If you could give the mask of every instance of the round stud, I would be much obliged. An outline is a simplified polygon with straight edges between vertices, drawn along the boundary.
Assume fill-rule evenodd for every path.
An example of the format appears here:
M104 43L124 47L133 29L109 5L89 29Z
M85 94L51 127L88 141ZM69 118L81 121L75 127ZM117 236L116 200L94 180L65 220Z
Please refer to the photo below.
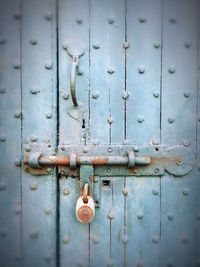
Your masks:
M38 232L34 231L30 233L30 237L33 239L39 238L37 237L39 236Z
M25 145L25 150L26 152L30 152L31 151L31 147L27 145L26 147Z
M186 244L189 243L189 239L185 236L183 236L182 239L182 243Z
M140 17L139 20L140 23L142 23L146 22L146 18L142 17Z
M115 215L113 211L110 211L107 216L109 220L110 219L111 220L115 218Z
M18 20L22 17L21 16L20 12L16 12L13 14L13 18L16 20Z
M51 13L47 13L46 15L45 13L45 19L49 21L52 20L53 16Z
M190 48L191 47L191 43L189 42L185 42L185 46L186 48Z
M5 142L6 140L6 138L3 134L1 137L0 135L0 140L1 142Z
M46 208L44 212L45 212L46 215L50 215L51 213L51 209L50 208Z
M13 65L14 69L20 69L21 67L21 63L19 62L14 62Z
M63 97L64 100L68 100L70 96L71 95L65 93L64 92Z
M47 62L45 65L45 68L49 70L52 69L52 63L51 62Z
M110 74L112 74L116 71L112 68L108 68L107 72Z
M156 244L157 243L159 242L159 237L156 236L152 238L152 242Z
M111 24L113 24L115 20L114 17L109 17L108 19L108 23Z
M38 186L36 183L34 183L30 185L30 189L33 190L37 190Z
M177 19L173 17L174 18L170 18L169 21L173 24L175 24L177 21Z
M69 242L70 241L68 236L65 236L63 239L63 244L68 244Z
M169 221L171 221L175 218L174 217L170 212L167 217Z
M141 218L142 220L144 216L143 212L139 212L137 215L137 218L141 220Z
M94 99L96 99L100 96L100 92L96 90L96 92L95 90L92 94L92 98Z
M129 43L128 42L124 42L123 45L124 48L127 49L129 48Z
M189 189L185 188L185 190L184 188L182 192L184 196L188 196L189 194Z
M153 95L155 98L159 98L160 95L158 91L154 91L156 92L153 92Z
M6 92L6 88L2 87L1 89L0 87L0 94L5 94Z
M93 141L93 145L98 146L96 145L100 145L100 140L96 139Z
M39 90L35 88L31 88L30 90L31 94L36 94L40 92Z
M159 145L159 140L157 138L153 138L152 140L152 144L155 145Z
M125 245L129 240L128 236L127 235L123 235L122 240L122 241Z
M168 121L171 125L174 121L174 118L170 117L169 116Z
M100 47L101 46L97 43L93 44L93 46L94 49L99 49Z
M0 183L0 191L4 191L6 189L6 185L4 183Z
M138 69L139 74L144 74L145 72L145 68L142 64Z
M110 153L112 152L112 148L110 146L108 149L109 154Z
M128 194L128 189L125 187L122 191L123 195L126 197Z
M128 99L129 95L128 91L123 91L122 96L123 99L126 100Z
M0 237L2 238L6 237L7 233L5 230L0 230Z
M84 146L83 149L83 153L88 153L89 150L87 146Z
M21 160L20 159L16 159L15 162L15 166L20 167L21 165Z
M176 73L174 72L176 71L175 67L170 67L168 70L170 74Z
M76 20L77 24L82 24L83 23L83 19L81 18L77 18Z
M37 137L36 136L32 136L31 139L32 142L36 142L37 141Z
M46 114L46 118L48 119L52 118L52 114L53 113L49 112L47 113Z
M52 173L52 167L51 169L50 167L46 169L46 172L50 174Z
M139 123L143 123L144 121L144 117L143 116L139 116L137 120Z
M139 152L139 147L138 146L134 146L133 150L135 151L133 152L137 152L135 153Z
M112 124L114 120L112 116L110 116L107 120L109 124Z
M14 211L16 214L20 214L21 212L21 206L17 206Z
M159 191L157 189L153 189L152 192L153 195L159 195Z
M185 147L189 147L191 144L192 143L188 140L183 140L183 142L182 142Z
M21 116L21 112L20 111L16 111L14 114L15 119L16 118L20 118Z
M190 96L190 92L188 91L184 93L185 98L189 98Z
M68 188L64 188L63 191L63 195L65 195L66 196L70 194L70 192Z
M33 38L33 39L30 40L31 45L35 45L39 42L37 40Z
M158 49L159 47L160 49L160 43L156 42L154 44L154 48Z

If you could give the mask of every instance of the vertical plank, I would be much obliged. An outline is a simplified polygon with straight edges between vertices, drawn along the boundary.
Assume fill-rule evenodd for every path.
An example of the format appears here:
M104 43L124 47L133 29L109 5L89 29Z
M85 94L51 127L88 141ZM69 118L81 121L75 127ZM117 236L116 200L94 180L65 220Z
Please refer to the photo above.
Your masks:
M160 83L161 61L161 49L162 45L161 34L161 0L141 1L131 1L127 0L127 19L127 40L130 46L127 51L126 70L126 86L129 96L126 101L126 135L127 141L133 144L142 145L150 144L157 145L160 143ZM160 179L152 177L142 177L138 178L130 177L126 177L126 187L128 191L128 195L126 199L126 224L128 241L126 245L125 257L127 266L160 266L159 256L160 248Z
M161 60L161 0L154 0L132 1L127 0L127 39L130 44L130 47L127 52L127 90L130 95L127 101L127 114L126 119L127 131L127 139L131 141L131 143L142 144L150 144L148 143L158 144L160 137L160 103L159 99L160 95L160 82Z
M20 1L10 1L1 1L0 6L0 82L0 149L1 153L0 168L0 250L1 266L21 266L21 169L20 165L21 153L21 91L20 76L21 72L20 43Z
M162 90L162 143L169 145L182 145L196 153L196 135L197 91L197 1L177 1L164 1L163 12L163 51ZM161 201L162 223L161 230L162 240L161 255L163 266L175 264L178 266L193 266L197 264L196 253L196 238L195 229L197 224L196 207L198 200L198 191L199 185L197 169L194 170L180 179L167 175L162 179L161 192Z
M21 35L22 45L22 89L23 135L23 146L24 154L37 150L47 153L50 148L55 149L57 136L56 129L57 125L56 108L56 1L52 0L48 1L42 0L30 0L22 2L22 31ZM23 241L23 262L24 266L56 266L56 180L55 173L48 169L49 175L35 177L30 174L22 172L22 225L23 233L22 237Z
M88 1L74 0L60 0L58 9L59 41L59 101L59 146L86 144L87 134L89 110L88 104L89 86L89 6ZM78 186L69 176L67 181L60 181L60 266L89 266L89 225L84 225L77 221L75 215L76 201L79 195ZM85 49L84 54L80 57L79 64L81 73L77 71L76 78L76 85L77 99L79 104L84 106L86 111L84 115L81 111L79 119L73 118L70 111L74 112L78 111L73 106L70 94L70 74L72 63L72 57L68 54L69 50L66 50L72 47L72 43L75 48L79 49L83 45ZM69 189L70 193L68 197L64 196L62 193L65 187ZM83 118L85 121L85 128L82 128L83 124Z

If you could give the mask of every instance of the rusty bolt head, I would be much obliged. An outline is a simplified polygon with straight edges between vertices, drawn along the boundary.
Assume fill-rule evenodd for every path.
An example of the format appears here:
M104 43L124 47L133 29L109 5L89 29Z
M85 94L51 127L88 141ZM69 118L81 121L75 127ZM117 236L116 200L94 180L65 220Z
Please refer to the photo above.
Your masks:
M4 183L0 183L0 191L4 191L6 189L6 185Z
M125 187L122 191L122 192L125 197L128 196L128 189Z
M155 42L154 44L154 48L160 48L160 43L159 42Z
M175 67L170 67L168 70L170 74L171 74L175 73L176 69Z
M115 215L113 211L110 211L107 216L109 220L110 219L111 220L115 218Z
M0 94L5 94L6 92L6 88L2 87L0 89Z
M114 68L111 68L111 67L107 69L107 71L109 74L113 74L115 72Z
M127 91L123 91L122 96L122 97L124 100L128 99L129 95L129 92Z
M30 42L32 45L36 45L38 43L37 39L32 38L30 41Z
M1 142L5 142L6 140L6 138L3 134L1 137L0 135L0 140Z
M99 49L100 47L101 46L97 43L93 44L93 46L94 49Z
M92 98L95 99L96 99L100 96L100 92L96 90L92 93Z
M129 48L129 43L128 42L124 42L123 45L123 46L125 49Z
M139 74L144 74L145 72L145 68L142 64L138 69Z
M77 18L76 20L77 24L82 24L83 23L83 19L81 18Z
M70 95L65 93L63 95L63 99L65 100L69 99Z
M64 188L63 190L63 194L66 196L70 194L70 192L68 188Z
M139 20L140 23L144 23L146 20L146 18L142 17L140 17Z
M112 16L108 18L108 22L109 24L113 24L115 20L116 19Z

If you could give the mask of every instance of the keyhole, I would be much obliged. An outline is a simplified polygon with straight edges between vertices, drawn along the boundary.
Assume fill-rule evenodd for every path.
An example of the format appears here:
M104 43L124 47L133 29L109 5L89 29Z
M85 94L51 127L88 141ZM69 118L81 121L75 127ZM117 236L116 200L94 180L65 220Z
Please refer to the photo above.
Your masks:
M85 119L83 119L82 122L82 128L85 129Z

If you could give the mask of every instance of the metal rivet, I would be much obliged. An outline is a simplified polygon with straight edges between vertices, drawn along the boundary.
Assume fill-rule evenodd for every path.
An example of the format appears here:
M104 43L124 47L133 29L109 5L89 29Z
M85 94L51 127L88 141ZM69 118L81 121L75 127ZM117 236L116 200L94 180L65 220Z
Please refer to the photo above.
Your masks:
M63 95L63 99L65 100L69 99L70 95L65 93Z
M157 138L153 138L152 140L152 144L155 145L159 145L159 140Z
M167 219L171 221L175 218L174 217L170 212L167 217L169 218Z
M189 147L191 143L189 140L183 140L183 142L182 142L185 147Z
M30 185L30 189L33 190L37 190L38 186L36 183L34 183Z
M2 238L6 237L7 234L5 230L0 230L0 237Z
M82 24L83 23L83 19L81 18L77 18L76 20L77 24Z
M6 140L6 138L3 134L1 137L0 135L0 140L1 142L5 142Z
M157 189L153 189L152 192L153 195L159 195L159 191Z
M177 158L176 161L176 165L180 166L184 163L183 162L182 158Z
M108 149L109 154L110 153L112 152L112 148L110 146Z
M170 117L169 116L168 121L169 123L173 123L174 122L174 118Z
M143 219L144 215L142 212L139 212L137 215L138 220L139 219Z
M5 94L6 92L6 88L0 88L0 94Z
M50 208L46 208L44 212L46 213L44 214L50 215L51 213L51 209Z
M18 111L14 113L14 117L16 118L20 118L21 117L21 113L22 112Z
M70 241L68 236L65 236L63 239L63 244L68 244L69 242Z
M134 146L133 150L135 151L133 152L139 152L139 147L138 146Z
M129 43L128 42L124 42L123 45L123 46L125 49L129 48Z
M159 242L159 238L156 236L152 238L152 242L154 243L158 243Z
M20 214L21 212L21 206L17 206L14 211L16 214Z
M111 220L115 218L115 215L113 211L110 211L107 216L109 220L110 219Z
M15 165L18 167L22 166L21 165L21 160L20 159L16 159L15 161Z
M30 42L32 45L35 45L39 42L35 39L31 39Z
M5 40L2 36L0 39L0 44L3 45L6 43L6 38Z
M83 153L87 153L89 149L87 148L89 147L84 146L83 149Z
M0 191L4 191L6 189L6 185L2 183L0 183Z
M52 174L52 167L51 169L50 167L46 169L46 172L50 174L51 172Z
M168 69L169 73L173 74L174 73L175 73L176 70L175 67L171 67Z
M21 14L18 12L17 12L13 14L13 18L17 20L19 20L21 18Z
M110 173L111 172L111 168L107 168L107 173Z
M46 118L50 119L51 117L52 119L52 114L53 113L50 112L46 113Z
M123 195L126 196L128 195L128 189L125 187L122 191Z
M184 193L182 194L186 196L189 195L189 189L185 188L186 189L183 189L182 193Z
M188 91L184 93L184 96L187 98L191 97L190 96L190 92Z
M40 92L39 90L35 88L31 88L30 91L32 94L36 94Z
M70 192L68 188L64 188L63 190L63 194L66 196L70 194Z
M115 20L114 17L109 17L108 19L108 23L111 24L113 24Z
M93 236L92 239L94 244L96 244L100 242L100 238L97 236Z
M93 46L94 49L99 49L100 47L101 46L97 43L93 44Z
M32 136L31 139L32 142L36 142L37 140L37 136Z
M128 236L127 235L123 235L122 240L122 241L125 245L129 240Z
M191 47L191 43L189 42L185 42L185 46L186 48L190 48Z
M34 231L30 233L30 237L33 238L38 238L39 235L38 232Z
M112 74L116 71L112 68L108 68L107 72L110 74Z
M139 20L140 23L144 23L146 20L146 18L142 17L140 17Z
M173 24L177 22L176 18L170 18L169 21Z
M63 50L67 50L68 48L68 44L64 43L62 45Z
M144 74L145 72L145 68L142 64L138 69L138 71L140 74Z
M46 21L47 20L51 20L53 17L51 13L47 13L45 16Z
M109 124L112 124L114 120L112 116L110 116L107 120Z
M160 48L160 43L156 42L155 44L154 42L154 47L156 48Z
M124 100L128 99L129 95L129 92L127 91L123 91L122 96L122 97Z
M13 62L13 67L16 69L20 69L21 67L21 63L19 62L15 62L14 64Z
M154 171L154 173L159 173L159 168L155 168Z
M137 120L139 123L143 123L144 121L144 117L143 116L139 116Z
M45 68L49 70L50 69L52 68L52 63L51 62L47 62L45 65Z
M185 236L183 236L182 239L182 243L188 243L189 241L189 239Z
M25 149L26 152L30 152L31 151L31 147L30 146L26 146Z
M156 92L153 92L153 95L155 98L159 98L160 95L158 91L154 91Z
M94 99L96 99L100 96L100 92L96 90L96 92L95 90L92 94L92 98Z

